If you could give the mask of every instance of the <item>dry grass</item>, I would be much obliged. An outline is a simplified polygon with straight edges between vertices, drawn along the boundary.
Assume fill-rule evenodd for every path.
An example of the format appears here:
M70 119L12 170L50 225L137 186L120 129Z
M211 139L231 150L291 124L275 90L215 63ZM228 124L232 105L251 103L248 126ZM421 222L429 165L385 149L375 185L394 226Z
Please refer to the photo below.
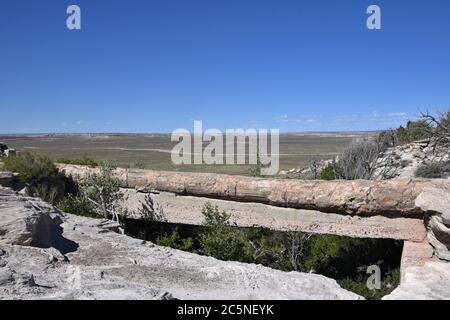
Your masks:
M175 143L171 142L169 135L135 135L131 134L109 135L90 135L24 137L0 137L9 147L19 150L26 150L47 155L54 159L63 158L71 159L82 158L86 153L95 160L113 160L118 166L129 167L135 167L158 170L170 170L235 174L248 174L249 165L189 165L177 166L171 163L170 152ZM327 159L331 158L353 142L363 137L367 137L368 133L302 134L284 134L280 136L280 169L285 169L306 167L312 158L321 159Z

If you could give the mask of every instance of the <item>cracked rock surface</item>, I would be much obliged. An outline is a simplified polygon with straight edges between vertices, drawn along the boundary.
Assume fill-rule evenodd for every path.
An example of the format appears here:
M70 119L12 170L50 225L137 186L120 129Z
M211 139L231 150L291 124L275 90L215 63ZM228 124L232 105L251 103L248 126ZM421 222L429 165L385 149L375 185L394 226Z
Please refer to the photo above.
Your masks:
M51 206L37 199L25 197L5 188L0 188L0 270L0 299L220 299L363 299L358 295L343 289L333 280L320 275L291 272L283 272L258 265L223 261L159 246L110 231L111 225L100 220L60 213Z

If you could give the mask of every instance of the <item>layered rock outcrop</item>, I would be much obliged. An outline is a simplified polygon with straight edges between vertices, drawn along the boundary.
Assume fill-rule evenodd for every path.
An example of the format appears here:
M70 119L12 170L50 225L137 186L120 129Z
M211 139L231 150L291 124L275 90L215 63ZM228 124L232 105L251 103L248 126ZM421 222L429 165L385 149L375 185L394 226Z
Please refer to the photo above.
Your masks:
M450 261L450 193L443 190L432 187L426 187L416 200L416 205L429 214L427 218L428 242L434 247L436 256L441 259Z

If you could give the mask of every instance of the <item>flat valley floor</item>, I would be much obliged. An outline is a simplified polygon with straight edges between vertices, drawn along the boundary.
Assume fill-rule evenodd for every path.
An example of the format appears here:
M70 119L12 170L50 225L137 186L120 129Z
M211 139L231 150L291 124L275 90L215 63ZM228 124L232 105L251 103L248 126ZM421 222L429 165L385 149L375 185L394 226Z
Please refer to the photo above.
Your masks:
M145 169L179 171L204 172L232 174L239 174L244 175L248 173L250 165L174 165L171 160L171 151L176 142L171 142L170 134L57 134L47 135L16 135L0 136L0 140L7 144L11 148L18 150L24 150L47 155L56 160L61 158L70 159L82 158L85 154L96 160L109 160L122 167L136 167ZM312 160L331 159L342 150L353 142L373 136L373 132L341 132L337 133L292 133L280 135L280 170L286 170L307 167Z

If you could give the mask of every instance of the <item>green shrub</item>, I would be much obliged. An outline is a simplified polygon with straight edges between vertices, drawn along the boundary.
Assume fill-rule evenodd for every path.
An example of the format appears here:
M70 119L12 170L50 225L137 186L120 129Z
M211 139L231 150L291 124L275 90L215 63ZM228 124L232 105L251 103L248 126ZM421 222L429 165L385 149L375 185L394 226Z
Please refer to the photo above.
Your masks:
M20 177L22 181L31 183L35 181L39 181L57 176L58 176L58 171L49 157L41 155L34 154L29 152L21 152L21 153L4 159L4 165L5 169L10 171L19 173Z
M92 217L97 218L100 216L95 212L91 203L85 197L78 195L69 195L58 203L57 206L61 211L81 216Z
M345 261L346 259L351 258L353 254L358 255L362 255L359 251L364 243L361 239L356 239L331 235L323 235L319 236L315 236L311 238L310 249L310 255L305 263L307 268L316 272L321 273L327 272L327 275L334 276L345 275L349 274L354 270L347 270L347 266L352 265L352 264Z
M102 162L92 159L94 158L89 157L87 153L85 153L82 159L71 159L61 158L56 161L59 163L76 165L82 165L94 167L101 166L102 164Z
M131 166L138 169L145 169L146 167L146 163L143 161L139 161L135 163Z
M50 203L55 204L61 200L65 196L72 192L76 191L76 186L74 182L59 172L49 157L28 152L22 152L4 159L4 169L10 171L19 173L19 178L27 187L27 193L31 196L39 197Z
M291 271L308 272L310 271L305 264L310 253L310 237L307 233L292 231L267 235L259 235L251 241L256 250L255 255L255 263L259 263L277 269L285 271ZM261 229L259 233L263 232Z
M103 163L99 173L89 173L78 186L78 192L66 198L57 205L62 210L69 213L85 216L111 218L119 218L119 215L126 215L126 209L122 208L121 203L124 199L124 195L120 188L120 181L114 175L114 167L108 163Z
M433 162L421 165L416 169L415 174L416 177L427 178L445 178L449 176L450 176L450 161L443 161L441 162Z
M326 165L328 166L324 167L320 173L320 179L323 180L333 180L335 179L335 175L334 168L332 165Z
M182 238L179 234L178 228L174 228L176 229L173 229L171 234L164 233L163 235L159 235L156 240L156 244L163 246L165 246L185 251L191 251L193 247L194 242L192 238L188 237L186 238Z
M398 145L410 143L415 141L430 138L429 134L431 127L427 122L421 119L417 121L408 121L406 127L401 126L395 131Z
M207 202L202 209L202 214L204 217L204 225L210 227L216 227L227 226L229 225L229 221L230 215L229 215L224 211L220 212L218 208L218 206L214 206L209 202Z
M253 249L245 234L242 230L233 229L232 227L221 227L219 228L215 227L200 235L200 241L202 248L202 253L206 255L214 257L221 260L229 261L252 262L253 260Z
M262 163L261 163L259 151L257 153L257 163L254 165L250 167L249 171L249 175L253 177L260 177L261 175Z
M229 260L245 262L252 262L254 251L252 246L245 232L241 229L233 228L229 223L230 216L224 211L220 212L217 206L213 207L210 203L206 203L202 211L204 218L204 225L208 227L204 231L200 233L199 238L203 254L214 257L218 259L229 261Z
M369 289L367 286L367 275L364 269L361 271L357 278L352 278L348 277L343 279L338 279L337 281L340 286L345 289L351 291L360 295L364 297L369 300L380 300L384 296L389 294L399 285L400 281L400 268L396 268L388 271L385 275L381 274L381 279L382 281L380 289Z

